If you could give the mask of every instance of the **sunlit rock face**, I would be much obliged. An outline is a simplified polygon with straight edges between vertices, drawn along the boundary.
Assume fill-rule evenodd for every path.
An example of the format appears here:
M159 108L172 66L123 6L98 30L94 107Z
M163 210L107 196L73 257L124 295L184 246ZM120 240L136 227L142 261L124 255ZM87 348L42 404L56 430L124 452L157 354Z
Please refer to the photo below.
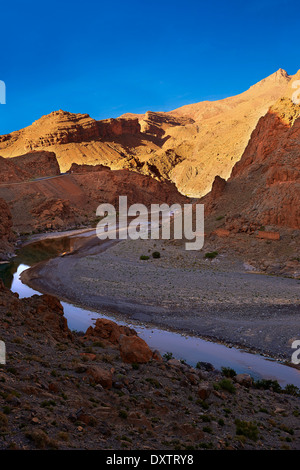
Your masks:
M252 134L248 145L241 159L234 167L231 175L222 191L218 189L220 182L213 186L213 190L203 199L206 205L207 213L223 212L227 214L227 222L223 228L233 230L238 224L242 230L243 225L264 226L268 225L296 229L300 229L300 106L293 103L290 98L284 97L278 101L260 121Z
M113 169L129 169L159 179L167 179L175 183L180 192L188 196L199 197L209 192L216 174L224 179L228 178L234 165L241 157L248 143L250 136L258 121L284 93L286 88L293 79L283 69L279 70L240 95L217 101L207 101L185 106L167 113L147 111L144 115L126 114L119 118L96 121L86 114L74 114L60 110L38 119L31 126L4 136L0 137L0 154L4 157L13 157L34 151L45 150L55 152L62 172L68 170L72 164L106 165Z

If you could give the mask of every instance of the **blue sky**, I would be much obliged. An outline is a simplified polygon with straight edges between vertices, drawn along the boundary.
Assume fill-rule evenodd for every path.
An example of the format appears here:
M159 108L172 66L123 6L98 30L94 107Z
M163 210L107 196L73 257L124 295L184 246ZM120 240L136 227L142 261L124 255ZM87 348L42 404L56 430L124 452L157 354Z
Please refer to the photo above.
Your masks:
M225 1L165 0L146 2L141 0L87 1L18 1L1 3L1 31L0 80L5 81L7 89L7 105L0 105L0 135L25 127L43 115L59 109L77 113L87 113L96 119L116 117L126 112L165 111L198 101L219 99L242 92L258 81L282 67L290 74L294 74L300 67L299 46L300 1L277 0Z

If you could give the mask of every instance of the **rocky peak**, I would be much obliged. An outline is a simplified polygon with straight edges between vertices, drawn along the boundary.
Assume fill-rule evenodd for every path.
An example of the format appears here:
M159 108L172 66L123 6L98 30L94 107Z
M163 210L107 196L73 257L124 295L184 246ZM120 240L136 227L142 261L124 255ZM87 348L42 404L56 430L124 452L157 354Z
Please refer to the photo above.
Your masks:
M286 71L280 68L280 69L269 76L261 80L260 81L249 88L249 91L256 91L260 92L263 89L268 89L269 87L278 86L282 86L280 85L287 86L291 80L291 76L288 75Z

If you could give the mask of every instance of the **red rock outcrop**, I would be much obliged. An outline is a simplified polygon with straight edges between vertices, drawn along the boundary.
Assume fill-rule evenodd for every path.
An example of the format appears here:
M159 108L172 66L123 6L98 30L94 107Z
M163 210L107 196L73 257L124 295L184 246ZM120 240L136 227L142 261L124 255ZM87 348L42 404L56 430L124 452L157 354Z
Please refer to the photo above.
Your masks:
M53 152L41 151L32 152L19 156L11 158L6 158L0 157L0 183L17 183L23 181L28 181L40 177L48 177L60 175L60 168L56 156Z
M145 363L149 361L153 358L156 360L160 359L156 351L154 354L144 340L137 336L136 331L126 326L121 326L110 320L106 319L97 319L95 326L88 328L85 334L85 338L99 338L107 344L117 346L119 347L121 359L127 363ZM93 367L91 374L94 380L99 376L101 381L102 375L102 371L99 375L96 371L94 374L95 367ZM100 383L104 386L100 381L96 383Z
M55 339L60 340L64 338L72 339L72 334L68 327L67 320L64 316L64 311L62 306L60 302L56 297L49 295L44 295L40 296L34 296L29 299L32 299L31 306L34 316L35 314L38 316L38 320L43 322L46 327L51 334Z
M12 312L17 317L18 321L23 323L29 331L38 329L39 333L43 336L43 342L48 343L59 342L65 339L72 339L72 334L68 327L66 318L63 315L63 308L59 300L55 297L48 295L35 295L29 298L19 299L17 294L13 294L10 290L6 288L0 279L0 311ZM1 328L11 328L10 324L6 322L5 314L0 316Z
M110 119L99 121L98 120L97 125L99 132L99 136L101 139L115 137L113 136L130 135L136 135L140 133L140 125L138 119L133 119L120 118L116 119Z
M70 168L70 169L66 172L71 174L74 173L89 173L104 170L109 170L111 169L107 166L99 164L100 165L93 165L81 164L73 163Z
M140 121L141 131L147 134L153 135L160 138L164 136L166 130L170 127L174 127L179 125L182 126L195 123L193 119L186 117L180 117L165 113L162 113L147 111L143 117Z
M29 180L31 177L30 173L25 170L20 168L11 161L11 159L4 158L0 156L0 184L3 183L7 183L5 182L12 183L19 182Z
M89 337L93 336L99 338L108 342L108 343L116 345L119 344L120 337L121 335L130 336L136 336L137 335L136 331L128 327L119 325L112 321L107 319L97 319L94 327L90 326L87 330L85 335Z
M39 204L35 205L30 211L31 215L33 216L36 221L35 226L36 229L52 229L50 228L62 229L66 224L75 224L76 218L80 213L74 208L73 208L68 199L63 200L63 199L50 198L45 200Z
M60 170L58 162L56 156L54 152L40 151L34 151L26 154L11 158L10 161L22 170L27 173L29 173L31 178L45 177L56 176L60 174Z
M211 191L211 196L213 199L218 198L221 196L226 186L226 180L217 175L214 180Z

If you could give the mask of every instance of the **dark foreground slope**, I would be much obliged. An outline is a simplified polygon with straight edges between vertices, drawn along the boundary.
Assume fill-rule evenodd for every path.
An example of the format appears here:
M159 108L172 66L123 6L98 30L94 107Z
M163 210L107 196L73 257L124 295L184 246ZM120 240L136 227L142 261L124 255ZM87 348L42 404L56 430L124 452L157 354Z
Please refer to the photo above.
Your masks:
M0 284L0 325L1 339L5 341L7 350L7 364L0 369L0 449L7 449L177 449L277 449L300 449L299 410L299 399L284 393L254 388L249 377L237 377L238 382L224 377L216 371L207 372L205 363L197 370L174 360L162 360L158 354L153 355L145 343L137 338L134 331L107 321L100 321L94 331L91 327L85 336L79 336L68 329L61 304L54 297L44 296L21 300Z

